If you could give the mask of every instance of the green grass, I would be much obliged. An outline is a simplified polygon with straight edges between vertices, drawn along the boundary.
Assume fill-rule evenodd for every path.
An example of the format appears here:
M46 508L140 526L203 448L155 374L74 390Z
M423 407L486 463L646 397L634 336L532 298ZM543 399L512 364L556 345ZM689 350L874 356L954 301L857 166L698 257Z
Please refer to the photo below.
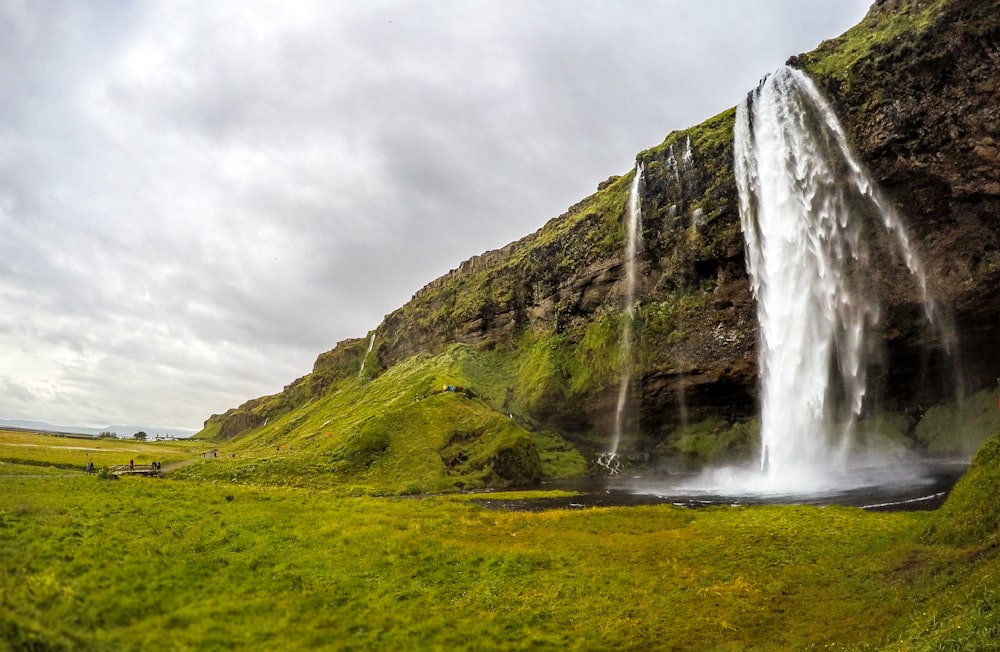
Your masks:
M555 433L525 430L526 419L511 416L517 409L507 403L510 389L518 384L511 359L456 344L437 356L417 355L372 378L351 378L332 386L330 390L225 442L235 452L192 465L179 472L183 477L253 484L325 487L355 494L410 494L484 487L520 486L546 478L582 474L585 464L577 451Z
M131 460L138 464L146 464L154 460L165 463L189 459L202 452L217 446L203 442L183 441L144 442L135 440L71 437L37 432L4 430L0 429L0 460L20 465L50 466L65 469L82 470L88 462L93 462L97 468L127 463Z
M43 463L27 464L21 463L0 461L0 475L6 476L31 475L63 475L67 473L67 469L59 468L49 464ZM82 472L78 467L74 472Z
M951 454L955 453L971 456L990 435L1000 431L1000 409L997 404L1000 397L1000 388L989 388L958 401L929 406L925 415L916 427L916 436L926 445L929 452L939 454Z
M658 452L672 459L687 463L698 470L708 464L714 465L752 461L756 459L760 446L759 419L754 419L748 422L730 423L726 420L718 417L713 417L678 428L658 446Z
M111 483L82 476L62 479L0 477L0 638L12 649L517 649L951 649L981 649L999 614L986 608L996 596L998 563L994 552L921 541L919 535L932 517L927 514L877 514L849 508L773 507L684 510L668 506L518 513L493 512L451 496L434 499L350 498L321 491L133 478ZM959 647L946 646L961 625L969 635Z
M565 492L498 492L415 498L351 497L341 489L248 486L220 476L204 482L166 478L125 478L115 483L41 464L0 463L0 650L240 649L791 649L990 650L1000 631L1000 492L1000 437L989 439L945 506L936 513L870 513L854 508L760 507L687 510L665 506L514 513L488 511L476 499L513 500L567 496ZM5 432L7 443L49 442L60 438ZM54 446L21 447L61 460L74 449ZM177 454L193 455L191 442L171 442ZM472 400L452 393L430 397L442 402ZM375 439L356 442L355 456L363 460L366 443ZM284 456L267 461L280 473ZM235 465L229 457L205 465Z
M927 529L926 536L929 540L964 545L1000 544L1000 434L989 439L976 454L968 471L957 484L947 504L942 507L934 520Z

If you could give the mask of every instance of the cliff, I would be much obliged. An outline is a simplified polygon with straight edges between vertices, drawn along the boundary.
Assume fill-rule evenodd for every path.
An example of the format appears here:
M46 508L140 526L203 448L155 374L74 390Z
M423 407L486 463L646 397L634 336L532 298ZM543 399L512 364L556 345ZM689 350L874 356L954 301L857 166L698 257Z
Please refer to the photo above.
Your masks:
M957 382L970 391L995 382L1000 373L1000 347L994 346L1000 306L993 296L1000 284L1000 96L1000 3L969 0L886 0L875 3L862 24L790 62L812 74L835 106L857 150L908 227L927 270L928 285L958 337L957 353L946 355L948 339L923 321L920 294L904 264L883 248L871 279L883 304L882 335L884 355L874 376L884 406L893 408L950 397ZM528 237L473 258L425 287L378 325L370 354L365 340L350 340L318 358L311 374L292 383L282 394L253 401L207 421L204 436L234 437L352 382L367 382L415 356L437 356L461 344L480 355L492 371L477 396L489 409L516 418L531 432L555 431L585 450L602 448L612 427L618 390L624 287L624 244L631 171L603 182L597 191ZM635 325L637 348L633 364L627 447L680 455L699 453L679 441L681 423L706 423L712 455L743 454L752 435L757 373L755 306L747 279L732 163L733 109L687 130L670 134L662 144L640 153L642 215ZM729 437L735 425L741 437Z

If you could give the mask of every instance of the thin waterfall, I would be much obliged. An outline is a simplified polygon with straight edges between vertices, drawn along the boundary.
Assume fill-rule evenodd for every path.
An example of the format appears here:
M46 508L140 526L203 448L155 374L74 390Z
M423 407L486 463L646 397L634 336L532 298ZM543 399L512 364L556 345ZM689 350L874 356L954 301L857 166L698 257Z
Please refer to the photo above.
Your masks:
M626 277L621 333L619 366L620 372L620 382L615 417L613 436L609 452L601 458L609 461L616 459L626 419L633 362L633 348L634 300L636 281L636 255L641 243L641 207L640 186L643 169L641 163L637 163L630 191L626 227L625 269Z
M358 379L361 379L363 374L367 358L373 349L375 338L377 331L377 329L371 333L366 351L361 363L358 375Z
M670 144L667 151L666 167L672 174L678 198L682 199L686 196L685 189L684 176L694 167L694 158L690 136L687 136L680 154L675 150L675 143Z
M852 429L862 411L867 391L867 373L874 354L873 329L879 319L879 308L866 267L872 261L865 230L880 227L909 270L923 298L928 319L935 320L937 310L928 296L922 267L902 223L858 161L832 108L805 73L786 66L764 79L738 107L734 135L734 163L751 286L758 306L761 421L761 468L771 485L793 488L814 488L847 467Z

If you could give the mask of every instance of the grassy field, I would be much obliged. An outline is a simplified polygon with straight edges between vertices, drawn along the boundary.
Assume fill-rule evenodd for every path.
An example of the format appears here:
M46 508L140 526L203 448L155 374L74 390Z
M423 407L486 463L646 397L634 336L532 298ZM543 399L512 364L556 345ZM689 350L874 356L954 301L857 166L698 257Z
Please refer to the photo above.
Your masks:
M994 529L954 539L935 513L878 514L851 508L767 507L686 510L668 506L511 513L489 511L463 495L410 498L347 497L316 489L264 487L163 478L126 478L115 481L69 472L56 477L0 472L0 649L24 650L421 649L740 650L807 649L990 650L1000 632L1000 572ZM955 492L979 503L995 489L987 475Z
M178 440L174 441L150 442L132 440L59 435L20 430L0 430L0 462L73 470L83 470L88 462L93 462L96 468L128 463L131 459L137 464L146 464L152 461L168 462L199 458L201 452L211 450L213 446L204 442ZM0 465L0 475L10 472L6 467Z

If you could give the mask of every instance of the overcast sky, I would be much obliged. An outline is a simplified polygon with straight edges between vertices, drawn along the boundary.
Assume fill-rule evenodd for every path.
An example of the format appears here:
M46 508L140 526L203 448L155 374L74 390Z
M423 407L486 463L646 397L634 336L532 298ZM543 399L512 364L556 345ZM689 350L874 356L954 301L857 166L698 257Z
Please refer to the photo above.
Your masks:
M731 106L784 60L846 30L864 16L870 0L448 0L419 1L157 0L0 0L0 418L36 419L62 425L105 426L114 423L198 429L208 416L276 390L310 371L315 357L346 337L363 337L423 285L474 255L523 237L591 192L609 175L628 172L638 152Z

